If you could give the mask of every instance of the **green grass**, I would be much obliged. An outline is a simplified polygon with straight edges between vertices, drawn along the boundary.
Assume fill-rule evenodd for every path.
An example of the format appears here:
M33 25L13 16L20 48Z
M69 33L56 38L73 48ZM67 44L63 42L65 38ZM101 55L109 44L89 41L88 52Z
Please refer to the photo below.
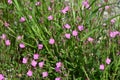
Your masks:
M66 14L62 14L61 11L66 5L64 1L65 0L59 0L61 1L56 0L52 3L48 0L40 0L41 3L40 6L35 6L36 1L38 0L13 0L13 4L8 4L6 0L1 0L0 3L0 37L3 33L7 35L7 39L9 39L11 43L10 47L5 45L5 40L4 40L0 38L0 74L3 74L6 79L11 80L53 80L57 77L61 77L64 80L119 80L120 78L120 55L117 55L118 52L120 52L120 35L118 35L114 38L109 37L109 32L112 31L116 31L114 30L120 31L120 18L120 14L116 14L112 16L111 15L113 6L117 4L118 3L102 3L101 7L98 6L99 3L101 3L100 0L90 0L89 5L90 3L90 9L85 9L82 5L83 0L70 0L69 5L70 5L70 9ZM31 65L31 61L33 58L34 53L38 53L40 56L38 60L36 60L37 62L44 61L45 63L44 67L42 69L37 65L35 69ZM61 73L56 72L54 68L55 68L57 62L60 62L58 61L62 62ZM23 65L22 61L23 56L24 57L28 57L28 63ZM77 30L78 32L78 36L76 37L72 36L72 30ZM55 44L51 45L50 46L49 41L50 37L55 39ZM33 72L33 75L31 77L27 76L27 72L30 68ZM45 78L42 78L42 72L45 72L43 71L47 71L49 75ZM68 31L68 29L63 29L63 26L68 23L71 27ZM71 34L71 38L70 39L66 39L64 35L66 34L64 33L69 33ZM78 28L79 24L84 26L84 30L79 32ZM43 44L43 48L42 50L38 50L37 44ZM111 59L111 63L108 65L105 61L107 57ZM25 48L21 49L19 46L20 42L25 44ZM26 21L22 23L20 22L19 21L21 17L25 17ZM104 70L100 70L99 67L102 64L106 65ZM55 18L51 21L49 21L48 18L49 15L51 15ZM91 37L95 40L92 42L87 41L88 37ZM110 24L110 20L114 18L116 20L114 24ZM109 16L109 18L104 17L104 12L108 12ZM4 23L5 21L9 23L10 25L9 27L5 27ZM109 10L105 10L104 7L107 5L111 6ZM21 40L17 40L18 35L22 35L23 37ZM49 5L52 9L51 11L47 10ZM31 15L33 19L29 19L29 15ZM104 8L103 9L103 11L99 11L100 8ZM103 26L104 23L106 23L106 26ZM32 10L29 9L32 8Z

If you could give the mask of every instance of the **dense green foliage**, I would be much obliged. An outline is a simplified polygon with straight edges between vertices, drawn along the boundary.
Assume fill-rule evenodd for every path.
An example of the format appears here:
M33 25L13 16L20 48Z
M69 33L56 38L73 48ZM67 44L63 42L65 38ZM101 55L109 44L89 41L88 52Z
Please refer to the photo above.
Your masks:
M120 23L120 19L119 14L112 14L112 8L118 3L113 3L105 2L101 3L100 0L88 0L89 7L86 7L83 3L84 0L70 0L66 3L65 0L40 0L40 4L36 5L37 0L12 0L12 3L7 2L7 0L0 0L0 37L1 35L0 42L0 74L3 74L6 79L11 80L43 80L41 79L49 80L53 80L57 77L59 77L63 80L119 80L120 78ZM41 69L38 64L34 68L31 64L31 62L35 53L39 53L39 59L34 61L39 62L44 61L44 65ZM62 64L60 68L60 72L55 71L56 63L61 62ZM48 72L48 76L43 78L42 72L46 71ZM28 70L31 70L33 73L31 77L27 75ZM25 63L22 62L23 58L27 58L29 62ZM39 49L38 46L40 44L44 45L42 49ZM61 12L66 8L64 7L68 7L68 10L63 13ZM50 39L54 39L53 44L51 44ZM65 24L69 24L66 26L71 28L65 28ZM104 69L99 68L103 64ZM3 38L3 34L6 35L5 39ZM84 27L81 31L79 27ZM106 59L108 59L108 64L106 60Z

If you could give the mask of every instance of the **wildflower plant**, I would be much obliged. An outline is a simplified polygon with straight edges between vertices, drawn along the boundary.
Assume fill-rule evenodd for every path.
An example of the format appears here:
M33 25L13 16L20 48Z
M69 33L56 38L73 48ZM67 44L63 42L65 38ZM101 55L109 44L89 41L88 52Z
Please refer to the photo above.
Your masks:
M114 8L117 4L117 2L110 2L113 0L0 0L0 80L58 80L119 80L120 78L120 20L120 14L114 13Z

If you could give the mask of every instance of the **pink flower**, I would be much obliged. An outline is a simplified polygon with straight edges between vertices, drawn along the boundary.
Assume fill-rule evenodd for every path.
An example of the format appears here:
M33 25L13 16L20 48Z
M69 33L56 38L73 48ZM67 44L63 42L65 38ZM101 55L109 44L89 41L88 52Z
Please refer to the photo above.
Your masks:
M78 35L78 31L74 30L73 29L72 34L73 36L77 36Z
M64 14L65 14L68 12L64 10L64 9L60 11Z
M64 9L65 11L69 11L70 9L69 5L68 7L67 5Z
M38 48L39 50L43 49L43 44L38 44Z
M60 67L55 67L55 71L57 72L61 72L61 71Z
M17 36L17 40L21 40L23 37L24 36Z
M111 24L113 24L115 23L115 19L111 19L110 23L111 21Z
M5 40L6 38L6 34L2 34L1 39Z
M38 6L40 5L40 2L36 2L35 5Z
M49 44L53 45L55 42L55 41L52 37L49 41Z
M104 70L104 64L101 64L99 68L100 70Z
M110 32L110 37L112 38L116 37L116 33L115 35L114 32Z
M118 31L114 31L114 33L116 36L120 34L120 32Z
M111 63L111 59L107 58L106 61L107 64L110 64Z
M48 76L48 72L42 72L42 77L44 78Z
M86 0L82 2L82 5L86 8L88 8L90 6L88 2L88 0Z
M69 24L65 24L64 26L66 29L70 29L71 26Z
M31 65L34 67L36 67L37 63L35 60L32 60Z
M84 30L84 28L81 24L80 26L79 24L78 29L80 31Z
M94 39L90 37L88 39L89 42L93 42Z
M39 54L35 53L37 54L34 54L33 58L36 60L39 59Z
M57 62L56 65L56 67L60 68L62 65L62 63L61 62Z
M12 4L12 0L8 0L8 4Z
M19 46L21 48L25 48L25 45L22 43L20 43Z
M27 20L23 17L21 17L19 21L21 22L25 22Z
M65 36L67 39L71 39L70 38L71 35L66 33Z
M50 6L49 5L48 9L50 12L52 10Z
M22 63L25 64L28 62L28 58L23 57L25 58L22 59Z
M11 43L10 40L5 40L5 42L6 46L10 46Z
M30 78L32 75L34 73L30 70L28 70L27 74Z
M48 15L48 20L53 20L53 16L51 14L49 17Z
M108 10L110 7L111 6L105 6L105 10Z
M69 8L71 7L67 6L65 8L60 11L64 14L65 14L71 9Z
M10 24L5 21L4 25L5 27L9 27Z
M38 63L38 64L41 69L44 65L44 61L42 61Z
M61 78L60 77L56 77L55 80L61 80Z
M5 79L3 75L4 74L0 74L0 80L4 80Z
M90 5L88 4L84 7L89 8Z
M112 31L111 33L110 31L110 36L111 38L115 38L119 33L119 31Z

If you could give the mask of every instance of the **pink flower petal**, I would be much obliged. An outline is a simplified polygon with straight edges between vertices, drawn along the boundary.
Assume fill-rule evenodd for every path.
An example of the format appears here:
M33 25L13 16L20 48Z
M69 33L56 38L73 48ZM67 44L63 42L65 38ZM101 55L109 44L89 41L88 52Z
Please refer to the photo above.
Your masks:
M34 73L30 70L28 70L27 74L30 78L32 75Z
M5 40L5 42L6 46L10 46L11 43L10 40Z
M38 64L40 68L43 68L44 64L44 61L40 62Z
M33 57L35 60L39 59L39 53L38 55L37 53L33 55Z
M49 41L49 44L53 45L55 42L55 41L52 37Z
M32 60L31 65L34 67L36 67L37 63L35 60Z
M42 72L42 77L44 78L48 76L48 72Z
M72 34L73 36L77 36L78 35L78 31L74 30L73 29Z
M101 64L99 68L100 70L104 70L104 64Z
M110 64L111 63L111 59L107 58L106 60L106 64Z

